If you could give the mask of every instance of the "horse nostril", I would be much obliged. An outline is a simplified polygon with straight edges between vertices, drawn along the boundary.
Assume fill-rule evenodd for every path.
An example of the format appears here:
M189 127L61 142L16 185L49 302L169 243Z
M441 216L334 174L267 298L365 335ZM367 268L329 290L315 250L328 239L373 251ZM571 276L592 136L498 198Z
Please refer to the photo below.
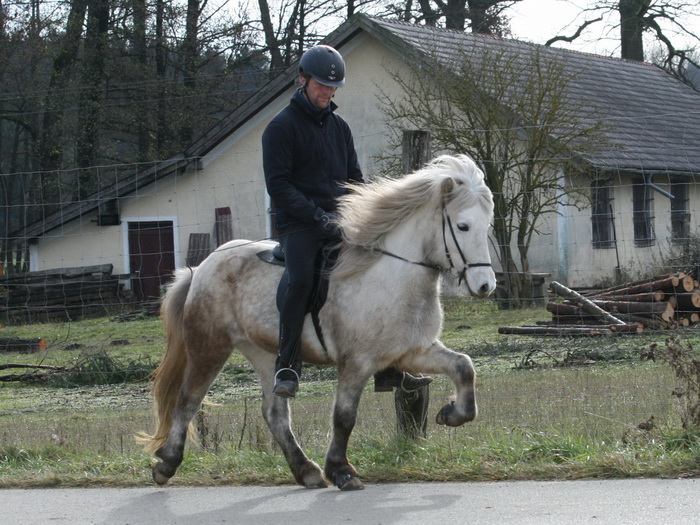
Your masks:
M481 295L488 295L490 291L490 287L488 283L484 283L480 288L479 291Z

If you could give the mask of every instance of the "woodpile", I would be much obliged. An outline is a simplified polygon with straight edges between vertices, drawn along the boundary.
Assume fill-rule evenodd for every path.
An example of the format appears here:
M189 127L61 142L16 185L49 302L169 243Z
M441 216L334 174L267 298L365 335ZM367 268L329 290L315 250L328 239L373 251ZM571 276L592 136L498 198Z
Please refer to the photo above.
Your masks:
M0 276L0 314L12 320L22 322L31 322L75 319L82 316L108 312L111 306L121 305L119 276L112 274L112 264L85 267L56 269Z
M700 287L692 276L680 272L616 286L605 289L579 293L555 281L550 282L549 291L556 296L546 304L546 310L552 314L551 321L541 323L536 326L510 327L499 327L499 333L507 334L556 335L575 335L630 334L639 333L646 329L663 330L690 326L700 322Z

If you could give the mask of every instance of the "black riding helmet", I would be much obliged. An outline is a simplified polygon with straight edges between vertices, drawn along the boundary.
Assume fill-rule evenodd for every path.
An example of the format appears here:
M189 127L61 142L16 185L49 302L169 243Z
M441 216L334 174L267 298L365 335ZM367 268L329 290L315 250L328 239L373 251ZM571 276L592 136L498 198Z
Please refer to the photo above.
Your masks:
M345 83L345 64L341 55L332 47L325 45L317 45L307 50L303 55L300 61L299 68L300 74L310 75L323 85L334 87L343 87Z

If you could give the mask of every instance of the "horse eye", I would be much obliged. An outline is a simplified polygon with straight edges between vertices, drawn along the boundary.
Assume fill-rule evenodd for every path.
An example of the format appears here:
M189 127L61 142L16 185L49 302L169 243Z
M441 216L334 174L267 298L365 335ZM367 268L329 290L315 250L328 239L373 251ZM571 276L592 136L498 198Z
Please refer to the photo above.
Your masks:
M469 230L469 225L465 223L458 223L457 226L459 230L465 232Z

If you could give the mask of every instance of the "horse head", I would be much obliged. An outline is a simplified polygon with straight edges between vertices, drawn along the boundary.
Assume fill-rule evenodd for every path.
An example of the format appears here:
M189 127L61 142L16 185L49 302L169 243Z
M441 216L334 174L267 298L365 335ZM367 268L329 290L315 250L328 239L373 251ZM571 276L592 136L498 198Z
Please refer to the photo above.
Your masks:
M495 289L496 285L495 274L492 267L488 244L488 234L493 215L493 200L491 190L485 185L483 173L470 158L465 155L449 156L445 155L435 159L428 167L443 168L444 177L441 184L442 204L442 237L445 253L445 262L451 274L465 281L471 295L478 298L488 297Z

